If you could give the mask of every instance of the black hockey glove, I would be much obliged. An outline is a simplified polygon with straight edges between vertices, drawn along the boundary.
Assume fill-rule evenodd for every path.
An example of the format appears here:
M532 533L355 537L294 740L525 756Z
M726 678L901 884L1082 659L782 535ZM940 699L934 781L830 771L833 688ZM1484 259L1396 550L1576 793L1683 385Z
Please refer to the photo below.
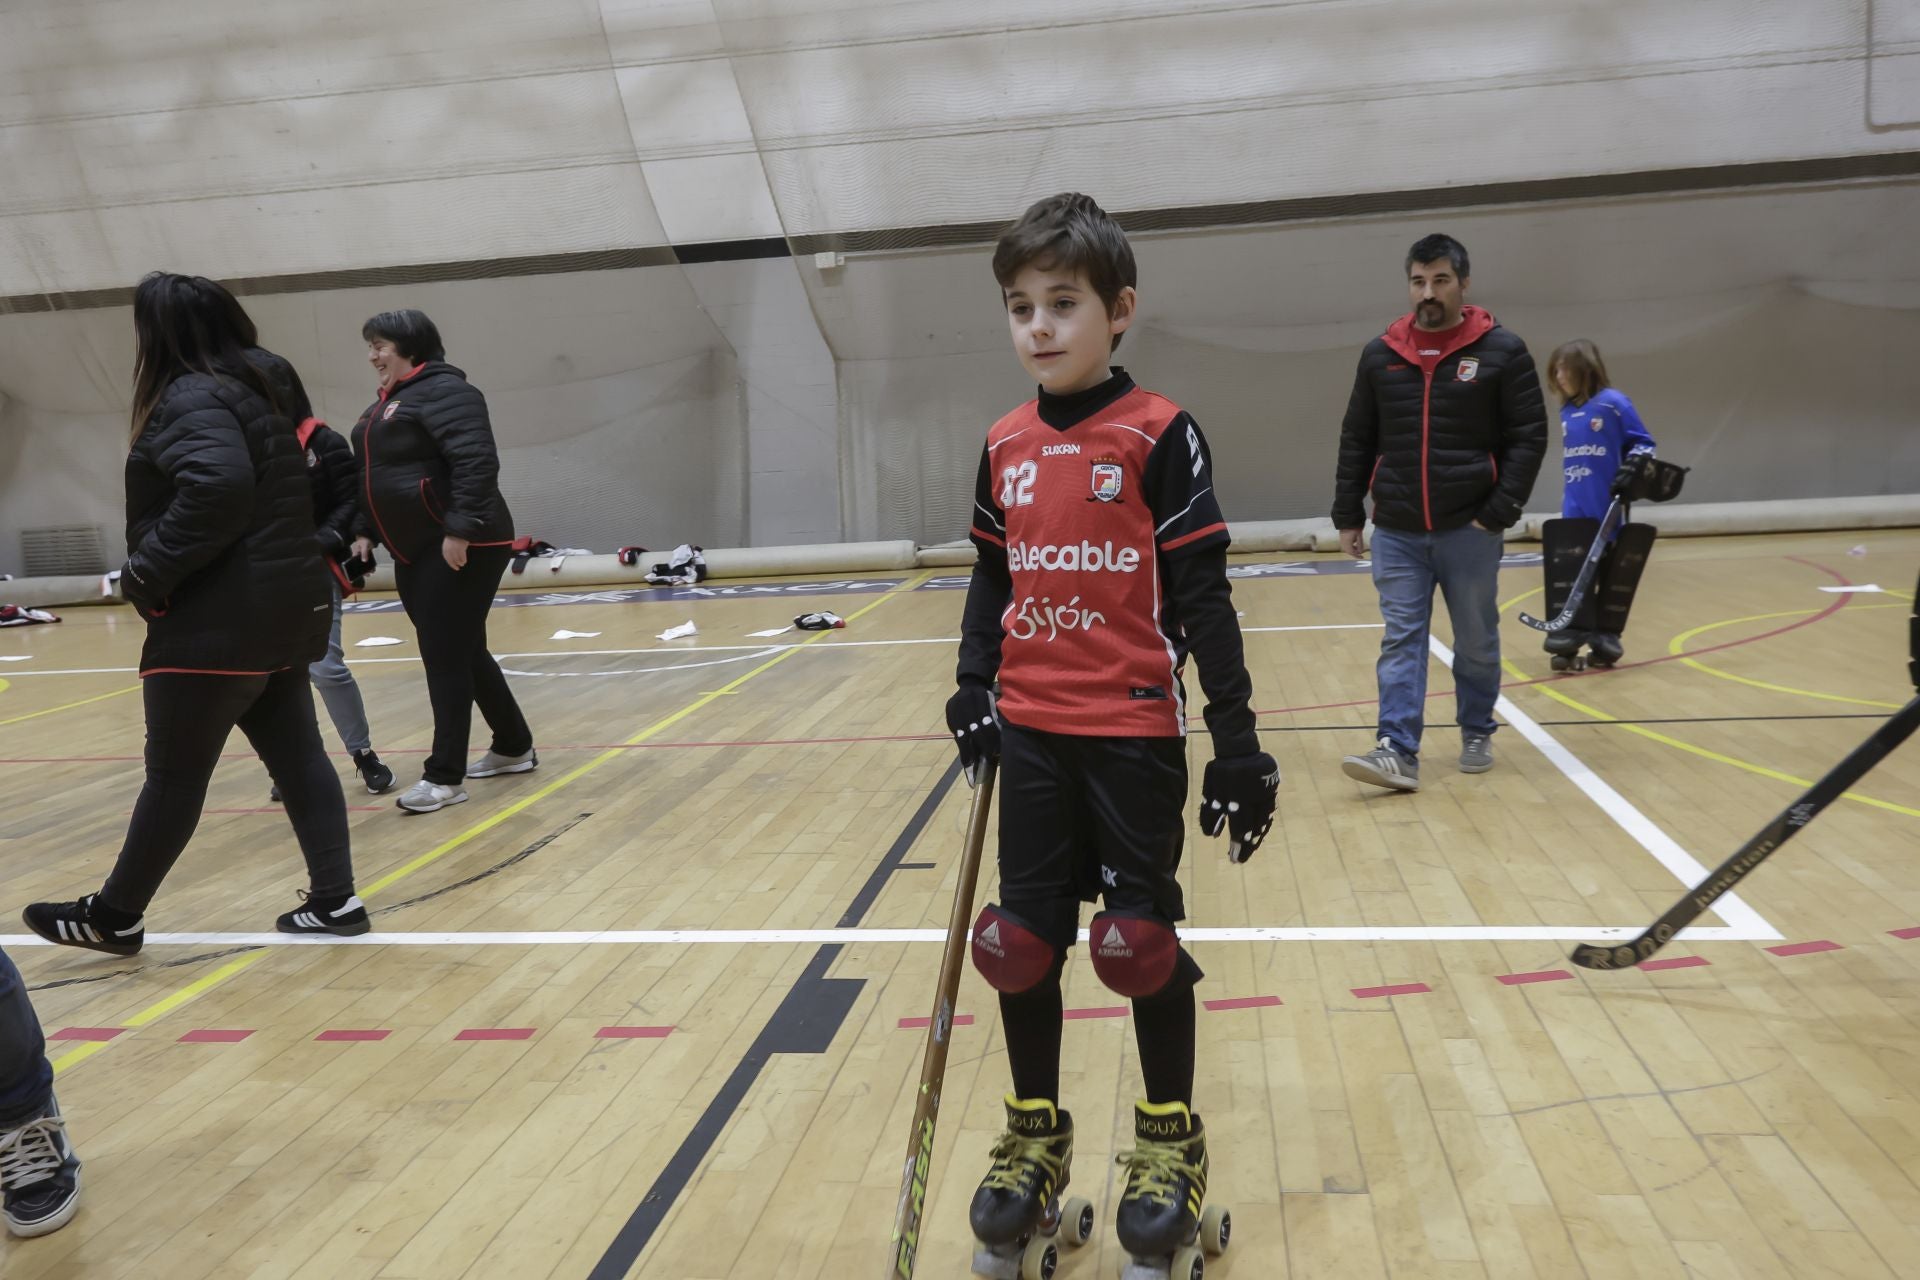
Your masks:
M1212 759L1204 769L1199 825L1205 835L1217 838L1224 830L1229 836L1229 858L1232 863L1244 863L1255 853L1273 825L1280 771L1272 756L1260 751L1250 755Z
M956 742L963 771L970 786L977 786L988 760L998 758L1001 752L1001 733L995 714L991 691L987 686L974 680L963 681L946 706L947 722Z
M1643 451L1629 454L1622 462L1615 474L1610 486L1610 495L1614 497L1627 497L1648 467L1653 454Z
M121 570L119 585L122 598L132 605L142 617L157 618L166 612L166 601L156 593L151 584L142 574L136 562L129 559Z

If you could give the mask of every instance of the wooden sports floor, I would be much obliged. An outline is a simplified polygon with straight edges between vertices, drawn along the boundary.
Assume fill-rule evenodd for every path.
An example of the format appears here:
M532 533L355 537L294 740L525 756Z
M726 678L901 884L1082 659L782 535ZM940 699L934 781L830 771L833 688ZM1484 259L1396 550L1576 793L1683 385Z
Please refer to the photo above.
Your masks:
M494 612L491 635L540 738L537 774L470 783L471 803L418 818L350 789L357 869L378 932L350 942L293 943L265 933L304 882L290 831L236 734L197 838L148 915L148 948L132 961L26 944L19 907L96 888L117 848L140 781L139 624L121 608L73 608L62 625L0 631L0 715L0 939L30 980L86 1174L81 1216L55 1236L0 1245L5 1280L224 1277L879 1277L886 1254L925 1033L903 1024L928 1014L968 807L942 727L963 592L899 573L841 594L720 583L721 594L636 602L596 592ZM1642 928L1907 698L1906 622L1920 531L1666 541L1656 551L1618 671L1551 679L1536 637L1511 619L1540 581L1535 562L1502 571L1510 684L1494 773L1459 775L1448 678L1439 663L1420 793L1372 793L1339 774L1339 756L1369 746L1378 617L1369 580L1330 557L1253 556L1237 586L1266 744L1284 768L1280 824L1256 860L1238 869L1194 830L1183 870L1203 983L1197 1106L1212 1133L1215 1199L1235 1210L1235 1243L1212 1277L1920 1277L1920 746L1897 753L1648 970L1590 974L1565 962L1573 941ZM1079 1124L1074 1183L1102 1215L1093 1244L1064 1258L1061 1277L1116 1277L1114 1152L1128 1145L1139 1065L1125 1011L1077 951L1068 968L1063 1093ZM964 1277L971 1255L965 1208L999 1126L1007 1073L992 995L970 970L962 987L919 1276ZM403 615L354 613L346 631L382 753L411 781L429 737L425 691ZM851 617L837 633L750 637L817 607ZM699 636L662 644L655 633L691 619Z

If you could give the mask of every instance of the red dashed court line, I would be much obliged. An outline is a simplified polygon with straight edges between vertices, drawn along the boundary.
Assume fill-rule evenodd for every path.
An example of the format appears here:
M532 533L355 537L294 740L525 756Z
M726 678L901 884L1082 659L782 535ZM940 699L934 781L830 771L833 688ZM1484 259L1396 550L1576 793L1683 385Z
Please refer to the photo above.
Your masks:
M1127 1006L1109 1006L1104 1007L1065 1009L1062 1016L1066 1020L1079 1020L1105 1018L1122 1018L1128 1016L1129 1010Z
M1698 956L1684 956L1640 962L1636 967L1645 971L1659 971L1706 966L1712 963L1705 958Z
M1272 995L1257 996L1203 1001L1203 1007L1209 1011L1227 1011L1278 1006L1284 1004L1280 997Z
M189 1031L180 1037L177 1043L238 1043L253 1035L254 1031L250 1029L197 1029Z
M53 1033L46 1038L57 1041L82 1041L99 1042L110 1041L124 1032L125 1027L67 1027Z
M1353 996L1362 999L1430 993L1433 989L1425 983L1406 983L1357 988L1350 989Z
M316 1035L315 1040L321 1042L345 1042L382 1041L390 1035L392 1031L385 1029L330 1029Z
M1827 939L1807 942L1764 947L1768 952L1778 956L1788 957L1844 949L1842 944Z
M536 1028L471 1028L462 1030L453 1037L457 1041L522 1041L533 1038Z
M1891 936L1905 940L1920 938L1920 926L1913 926L1889 931Z
M1512 986L1572 979L1574 975L1565 970L1554 970L1525 972L1496 975L1496 980L1504 985Z
M596 1032L596 1038L627 1039L631 1038L648 1039L666 1038L675 1028L671 1026L636 1026L604 1026Z
M924 1016L903 1018L898 1021L898 1029L926 1029L930 1024L930 1019ZM952 1025L957 1027L973 1025L975 1021L974 1014L956 1014L952 1020Z

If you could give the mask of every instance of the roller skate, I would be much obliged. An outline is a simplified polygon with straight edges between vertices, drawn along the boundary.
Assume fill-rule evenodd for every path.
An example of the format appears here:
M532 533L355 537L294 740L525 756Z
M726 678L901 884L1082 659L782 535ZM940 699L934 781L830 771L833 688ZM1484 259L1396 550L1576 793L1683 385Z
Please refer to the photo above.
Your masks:
M1619 635L1605 632L1597 632L1592 635L1589 643L1592 656L1592 665L1598 667L1611 668L1624 656L1624 648Z
M1586 658L1579 652L1583 644L1589 643L1589 637L1584 633L1568 630L1547 633L1542 646L1550 656L1550 666L1553 671L1584 670L1586 666Z
M971 1272L995 1280L1052 1280L1059 1262L1056 1238L1078 1247L1092 1236L1095 1211L1085 1199L1059 1199L1069 1182L1073 1139L1072 1117L1045 1099L1022 1099L1006 1096L1007 1128L992 1149L993 1163L971 1202L970 1221L977 1243Z
M1127 1170L1127 1184L1116 1215L1117 1234L1129 1258L1121 1273L1122 1280L1203 1280L1206 1257L1224 1254L1230 1242L1231 1216L1223 1206L1202 1207L1208 1183L1208 1158L1203 1124L1183 1103L1154 1104L1142 1101L1135 1104L1136 1149L1116 1158Z

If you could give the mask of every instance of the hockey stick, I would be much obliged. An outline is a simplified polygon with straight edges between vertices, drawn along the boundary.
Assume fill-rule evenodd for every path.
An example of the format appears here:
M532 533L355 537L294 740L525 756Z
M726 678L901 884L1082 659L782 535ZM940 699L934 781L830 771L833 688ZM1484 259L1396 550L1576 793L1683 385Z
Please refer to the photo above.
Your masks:
M1517 615L1523 624L1540 631L1553 632L1563 631L1571 624L1592 586L1612 535L1624 520L1626 505L1622 497L1614 496L1562 609L1551 621L1544 621L1524 611Z
M1578 945L1571 954L1571 962L1588 969L1622 969L1645 961L1728 892L1830 804L1920 728L1920 697L1915 698L1881 725L1873 734L1663 915L1633 942L1616 946Z
M992 802L998 762L989 758L974 789L973 802L927 1039L886 1273L889 1280L911 1280L914 1272L934 1149L934 1136L940 1104L958 988L964 964L977 879Z

